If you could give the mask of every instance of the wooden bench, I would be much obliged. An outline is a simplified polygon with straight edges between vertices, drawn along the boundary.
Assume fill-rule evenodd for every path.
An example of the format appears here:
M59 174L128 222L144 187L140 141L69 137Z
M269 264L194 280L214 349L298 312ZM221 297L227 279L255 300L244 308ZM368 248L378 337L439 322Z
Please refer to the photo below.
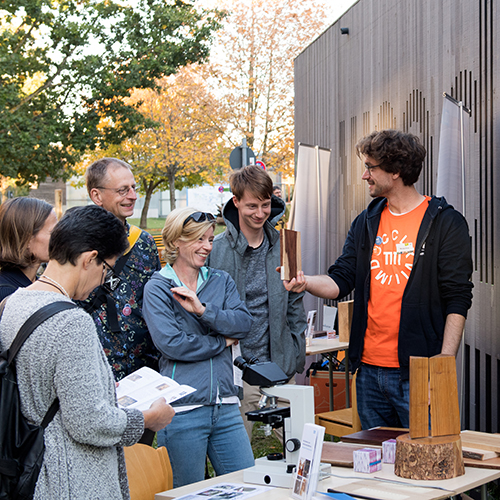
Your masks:
M158 235L152 235L153 238L157 247L159 254L162 267L166 264L166 262L163 257L163 252L165 248L163 244L162 235L160 234Z

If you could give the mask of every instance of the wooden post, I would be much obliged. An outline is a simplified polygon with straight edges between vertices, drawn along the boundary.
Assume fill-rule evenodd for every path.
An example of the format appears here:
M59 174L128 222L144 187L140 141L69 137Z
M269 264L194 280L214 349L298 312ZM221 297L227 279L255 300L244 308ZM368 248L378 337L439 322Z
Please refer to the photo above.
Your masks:
M447 356L445 357L433 357L429 359L429 371L431 403L431 435L436 436L455 435L460 434L460 423L455 356Z
M410 413L409 417L410 435L412 439L426 437L429 435L429 405L428 401L429 395L429 358L417 357L410 356Z

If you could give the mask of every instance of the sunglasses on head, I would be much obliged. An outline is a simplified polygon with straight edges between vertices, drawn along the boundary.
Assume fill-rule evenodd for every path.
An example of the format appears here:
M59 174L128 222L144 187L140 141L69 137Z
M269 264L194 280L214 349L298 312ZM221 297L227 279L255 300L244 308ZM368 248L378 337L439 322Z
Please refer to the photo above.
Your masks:
M212 222L216 220L213 214L204 212L195 212L186 218L183 224L183 227L191 220L198 223L206 221Z

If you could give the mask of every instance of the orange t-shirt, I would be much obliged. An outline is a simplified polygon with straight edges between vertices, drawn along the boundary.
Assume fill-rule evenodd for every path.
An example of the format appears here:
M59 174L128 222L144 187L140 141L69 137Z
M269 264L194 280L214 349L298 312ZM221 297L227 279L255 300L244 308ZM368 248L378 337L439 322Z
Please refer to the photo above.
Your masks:
M398 351L398 335L399 331L402 297L412 269L417 235L430 198L426 198L420 205L411 211L404 214L392 214L387 205L382 212L371 260L370 295L368 306L368 314L362 362L377 366L399 368Z

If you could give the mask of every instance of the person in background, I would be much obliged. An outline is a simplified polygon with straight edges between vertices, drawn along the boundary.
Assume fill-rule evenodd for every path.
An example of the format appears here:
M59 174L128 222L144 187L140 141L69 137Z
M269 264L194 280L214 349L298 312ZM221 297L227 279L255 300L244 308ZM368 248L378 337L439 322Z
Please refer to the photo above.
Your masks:
M304 292L289 294L275 269L280 265L280 243L279 232L273 227L286 210L284 200L273 195L273 184L268 174L258 166L251 165L233 172L230 178L230 184L233 197L224 205L223 214L227 229L215 238L213 249L207 260L209 266L228 272L235 281L239 293L255 320L249 333L240 343L243 357L248 361L255 356L262 362L273 361L284 371L293 383L295 374L303 372L305 361L305 333L307 322L302 300ZM259 409L258 405L261 395L258 388L243 382L242 416L249 411ZM251 438L253 423L244 416L246 430ZM281 401L281 405L288 406L288 402Z
M287 228L287 224L289 219L290 213L290 208L288 204L286 204L285 207L285 212L283 216L279 219L275 226L276 229L278 230ZM274 185L273 188L273 195L277 197L278 198L282 199L282 193L281 189L278 185Z
M304 276L303 272L286 284L287 289L299 292L307 291L316 296L331 299L342 299L354 290L354 307L349 348L350 363L353 373L357 371L357 400L358 410L363 430L378 426L409 427L409 356L431 357L438 355L456 356L468 311L472 302L472 264L470 236L465 218L442 198L423 196L414 187L420 175L426 151L416 136L396 130L374 131L356 144L358 156L363 158L365 169L361 178L366 181L373 201L352 223L341 255L329 269L327 275Z
M20 349L15 360L18 385L23 415L38 426L55 399L59 399L59 409L44 432L45 452L34 495L34 500L91 500L99 498L110 500L129 499L125 461L122 447L136 443L146 427L154 431L165 427L172 419L174 411L161 397L147 410L121 409L116 406L115 381L100 344L93 319L82 308L73 308L59 312L36 328ZM51 233L49 248L49 261L46 269L37 281L26 288L20 288L7 299L0 325L0 342L2 350L9 348L23 323L43 306L60 301L85 300L90 292L113 274L113 264L128 246L124 225L113 215L96 205L69 209Z
M145 317L154 342L161 353L160 364L161 374L196 388L195 392L174 403L176 414L168 427L158 432L158 445L167 447L172 466L174 487L204 480L205 460L207 453L217 476L252 466L254 462L251 446L239 411L238 386L234 382L231 347L246 336L252 325L252 318L237 291L234 281L226 272L204 266L205 262L212 249L214 235L215 219L213 215L188 208L174 210L167 216L162 234L167 265L146 284L143 308Z
M0 301L11 294L20 287L27 287L35 281L37 272L41 264L47 262L49 258L48 253L50 235L57 221L56 215L51 204L39 199L26 197L19 197L8 200L0 206Z
M115 267L121 283L111 294L99 288L92 293L85 305L86 310L90 312L95 321L99 337L117 381L144 366L158 370L158 353L152 341L142 314L142 305L144 285L161 266L155 242L149 233L127 223L127 218L132 216L137 198L135 180L129 164L116 158L103 158L91 164L86 170L86 184L89 195L94 203L112 213L123 223L128 235L129 247L123 256L119 258Z

